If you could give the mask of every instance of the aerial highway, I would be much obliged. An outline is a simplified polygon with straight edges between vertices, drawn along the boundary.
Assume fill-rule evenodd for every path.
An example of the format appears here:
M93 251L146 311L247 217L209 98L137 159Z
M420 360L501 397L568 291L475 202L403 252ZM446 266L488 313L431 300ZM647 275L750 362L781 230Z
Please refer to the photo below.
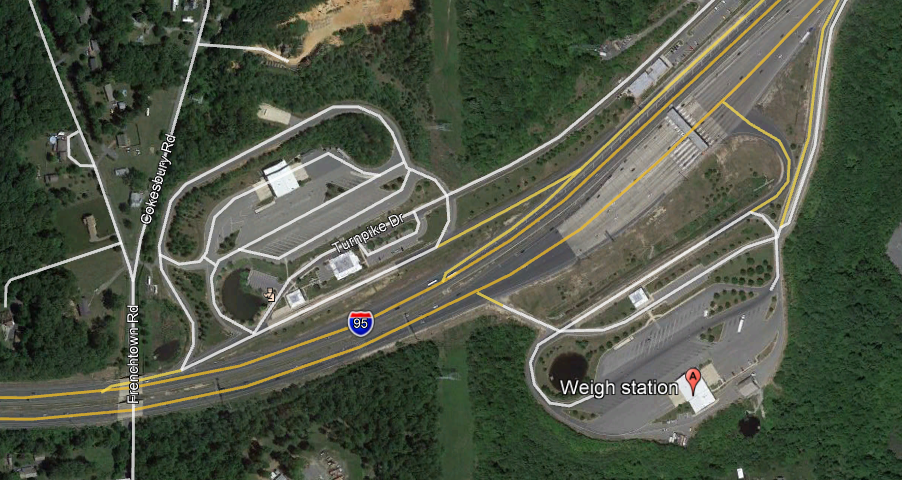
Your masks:
M820 28L821 35L808 41L820 41L819 63L825 67L830 45L822 46L826 24L837 17L839 0L765 0L750 3L740 14L729 20L651 94L639 103L617 129L588 148L555 178L534 188L557 184L530 204L539 203L504 235L480 251L446 264L430 264L430 254L416 260L426 266L413 278L398 277L402 287L359 298L353 291L341 300L340 306L359 301L353 308L374 311L377 325L370 337L356 338L345 330L347 311L335 308L339 301L323 305L309 315L322 319L311 328L292 338L265 334L233 344L227 351L184 370L144 378L139 415L156 415L183 409L215 405L317 376L403 341L414 341L429 335L430 331L492 303L484 298L503 298L574 263L583 252L574 251L567 239L600 227L602 212L612 208L628 217L648 211L642 202L651 202L674 186L674 176L653 175L663 160L690 136L686 133L660 157L647 159L648 165L635 172L623 169L642 156L643 147L652 143L669 107L692 101L705 113L694 120L692 131L722 132L723 138L749 128L739 115L749 112L780 71L800 48L799 33ZM122 402L123 387L107 380L84 379L34 383L4 383L0 400L0 425L7 427L31 427L103 423L131 417L131 409ZM673 353L678 340L690 336L689 329L665 343L651 355L633 360L611 376L628 376L661 363L656 361ZM559 407L547 406L548 411L572 426L595 436L647 433L598 421L588 429L569 420ZM770 198L791 184L790 193L804 187L799 163L788 169L765 197ZM760 315L764 296L728 315L707 320L732 322L746 311ZM578 230L568 229L566 221L584 214L587 219ZM623 403L588 403L584 407L605 411ZM761 332L762 337L782 331L776 323ZM597 207L592 201L602 197L615 199ZM620 189L616 180L626 177L628 188ZM408 253L405 258L415 258L423 249ZM770 359L768 376L778 365ZM757 204L733 216L747 215ZM451 230L445 238L453 238L458 231ZM552 333L543 329L542 338Z

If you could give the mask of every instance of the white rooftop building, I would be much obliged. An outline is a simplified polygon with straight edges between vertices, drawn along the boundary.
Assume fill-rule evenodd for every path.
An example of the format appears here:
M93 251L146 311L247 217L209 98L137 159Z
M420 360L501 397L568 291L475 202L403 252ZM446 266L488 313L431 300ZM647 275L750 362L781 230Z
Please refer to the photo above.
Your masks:
M328 261L336 279L340 280L363 269L363 268L357 256L352 251L348 251Z
M276 164L269 167L263 170L265 176L276 197L281 197L300 187L299 184L293 172L288 166L286 161L282 160Z
M627 94L634 97L639 97L655 83L671 66L670 62L660 56L656 61L651 64L641 75L636 78L626 91Z
M649 298L642 287L641 287L630 294L629 298L632 303L634 307L638 308L648 302Z
M286 299L291 309L295 309L305 303L305 299L302 293L299 289L295 289L286 295Z
M695 391L695 395L692 395L692 390L684 375L678 378L677 382L680 392L685 400L688 401L694 412L698 413L717 401L716 400L703 377L696 385Z

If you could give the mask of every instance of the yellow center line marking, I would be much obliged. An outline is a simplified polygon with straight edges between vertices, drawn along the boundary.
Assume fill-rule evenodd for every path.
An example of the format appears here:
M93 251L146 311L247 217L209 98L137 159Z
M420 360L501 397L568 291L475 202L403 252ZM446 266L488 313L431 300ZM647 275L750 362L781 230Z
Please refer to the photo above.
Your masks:
M547 204L559 193L566 187L579 171L578 170L562 179L563 183L539 205L529 213L525 215L512 226L501 234L484 245L453 266L444 273L442 280L444 282L458 273L451 274L457 267L466 262L485 249L497 241L506 236L511 232L515 230L533 215Z
M565 203L636 137L662 112L671 107L669 104L662 107L616 149L600 164L573 190L560 202L544 213L522 230L472 262L452 274L449 278L459 274L501 249L515 240L521 235L533 227L545 217ZM643 178L686 139L699 126L728 98L748 79L747 74L727 95L682 137L660 158L640 175L584 224L552 247L556 247L582 230ZM737 43L773 9L781 2L777 1L772 5L750 25L719 54L689 81L673 98L678 98L689 88L712 66ZM601 147L592 158L577 171L580 171L599 155L605 147ZM776 47L759 62L758 66L773 53ZM738 20L737 24L744 22L744 17ZM647 106L653 105L656 100L652 100ZM784 38L777 46L781 45ZM729 35L729 31L723 35Z
M502 214L512 209L557 185L564 182L538 206L518 221L512 226L453 266L445 272L442 278L442 282L446 281L450 272L482 251L517 228L530 217L554 198L579 172L579 169L549 185L541 190L512 206L487 219L442 243L439 247L467 233Z
M831 10L820 30L818 47L811 95L809 103L809 109L807 134L799 160L794 178L789 192L788 199L785 204L779 227L783 227L785 223L792 200L796 183L800 174L802 164L809 147L812 136L812 126L814 115L818 76L825 38L824 34L830 18L834 15L839 4L838 0Z
M713 49L744 22L765 0L760 0L757 4L736 21L732 26L695 58L657 94L613 136L601 147L579 168L563 179L564 183L561 187L565 186L568 182L582 171L593 161L633 123L644 113L674 85L681 79ZM551 210L545 213L517 235L487 254L468 265L464 269L468 268L496 250L503 247L565 202L591 178L612 158L640 133L643 129L640 129L632 135L600 165L571 192ZM685 86L679 91L675 97L679 96L728 51L752 28L772 10L782 0L778 0L775 4L770 7L763 13L732 42ZM411 301L424 294L439 287L446 280L442 281L390 306L375 315L380 317L399 306ZM144 386L150 386L222 371L224 369L216 369L177 377L164 381L149 383ZM318 338L284 349L275 353L281 353L313 342L323 337ZM668 106L664 106L660 109L644 124L642 128L646 126ZM66 392L55 394L46 394L46 397L64 396L77 393ZM223 368L228 369L240 367L254 362L252 361L244 364ZM529 217L545 205L544 204L530 212ZM345 330L341 329L333 332L329 336ZM455 272L452 276L456 275L461 272ZM258 361L268 357L261 357ZM554 198L553 194L548 198ZM35 398L30 396L24 398ZM117 388L118 391L124 388Z
M580 173L617 139L643 114L651 108L669 89L685 76L717 46L729 35L741 25L765 0L760 0L757 4L738 19L714 42L709 45L684 68L635 115L614 135L601 147L580 167L572 173L574 177ZM462 269L449 275L459 265L509 233L513 228L500 235L447 271L443 277L442 282L464 271L509 243L524 232L520 232L509 241L469 264ZM576 188L579 189L602 167L651 122L658 115L669 106L665 106L657 111L642 127L625 141L609 158ZM544 201L543 203L523 218L514 228L533 215L545 205ZM750 26L724 50L727 51L750 30ZM674 98L683 93L701 75L699 74L688 83ZM767 9L752 25L753 26L771 11L779 1ZM703 69L702 73L722 56L724 51ZM569 183L570 179L548 199L552 198ZM523 231L532 227L536 223L534 222ZM556 205L552 210L557 209Z
M495 304L500 307L505 308L503 304L484 294L480 291L475 292L481 297Z
M777 192L771 197L752 209L752 211L757 211L780 196L783 191L790 182L790 177L792 176L791 165L791 157L788 153L782 141L757 125L750 121L731 106L728 102L723 102L723 105L733 112L737 116L747 124L764 135L778 143L786 160L786 178L783 184Z
M676 145L659 159L611 201L578 229L563 239L527 261L509 273L475 290L461 296L441 306L415 318L371 340L356 346L299 366L244 385L202 394L156 403L135 408L137 410L145 410L220 394L246 389L324 362L357 351L428 317L476 294L486 298L480 291L495 285L513 276L527 267L586 227L606 209L667 156ZM264 356L241 364L179 377L153 383L148 385L164 383L177 380L181 378L187 378L240 368L314 342L331 336L346 330L340 329L324 335L283 349ZM102 411L38 417L0 417L0 421L35 421L125 413L131 412L131 409ZM824 0L819 0L815 6L806 14L750 72L756 71L764 61L768 59L776 50L811 14ZM703 73L764 17L779 3L779 0L746 29L744 33L733 42L691 81L694 82ZM750 77L746 76L701 120L686 134L680 139L679 143L686 138L712 113L722 104ZM384 315L397 306L401 305L435 288L441 284L436 284L378 313L377 316ZM831 18L841 0L837 0L827 20ZM823 41L822 39L818 52L818 64L822 51ZM813 90L816 90L818 69L815 68L815 84ZM51 396L77 394L78 392L63 394L47 394ZM633 134L626 142L630 141L637 134ZM810 134L811 118L809 118L809 136ZM687 86L676 95L678 96L684 91ZM581 187L591 176L580 184ZM737 24L745 19L745 15ZM822 32L828 22L826 20ZM551 213L547 211L543 216ZM601 165L594 171L597 172ZM812 92L812 98L816 95ZM543 218L541 217L532 224ZM591 158L587 164L593 160ZM581 169L574 172L578 173Z
M181 373L181 370L176 370L140 378L139 382L143 383L153 379L175 374ZM117 391L126 389L122 388L116 388L120 387L128 386L129 381L125 381L116 384L112 384L105 388L101 393L105 393L111 389L115 388Z
M577 173L574 172L560 179L512 205L473 226L472 226L439 244L439 248L474 230L517 207L541 194L573 176Z

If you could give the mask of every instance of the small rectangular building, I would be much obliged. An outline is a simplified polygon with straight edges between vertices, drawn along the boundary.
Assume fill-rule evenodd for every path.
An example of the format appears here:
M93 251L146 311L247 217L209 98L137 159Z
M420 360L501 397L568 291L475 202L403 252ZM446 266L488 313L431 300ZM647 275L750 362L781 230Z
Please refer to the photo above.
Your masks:
M130 146L130 141L128 135L124 133L119 133L116 138L117 142L117 146L120 148L125 148Z
M89 235L92 240L97 238L97 234L96 221L95 217L91 214L86 214L82 219L83 224L85 225L88 231Z
M290 122L291 118L291 114L284 110L278 108L266 103L261 103L258 108L257 117L263 120L269 121L287 126Z
M671 66L670 62L666 61L663 57L660 57L648 67L645 72L638 76L626 90L626 94L631 96L637 98L654 85L657 80L662 77Z
M305 303L305 299L302 293L299 289L295 289L286 295L286 299L291 309L295 309Z
M108 83L104 85L103 89L107 99L110 103L114 102L115 100L113 93L113 89L112 85Z
M635 308L638 308L643 305L649 301L649 299L646 293L642 287L641 287L630 294L629 298Z
M744 398L748 398L757 393L759 389L757 385L754 381L754 377L750 376L744 379L737 385L739 394Z
M696 385L694 396L690 385L683 374L677 380L678 387L683 398L688 401L693 410L696 414L713 404L716 400L709 388L704 378L701 378Z
M281 161L263 170L264 175L274 194L277 198L285 195L299 188L299 184L292 171L285 160Z
M145 198L145 192L130 192L129 197L129 203L131 208L140 208Z
M363 268L357 256L352 251L348 251L330 260L329 263L336 279L340 280L352 274L362 270Z

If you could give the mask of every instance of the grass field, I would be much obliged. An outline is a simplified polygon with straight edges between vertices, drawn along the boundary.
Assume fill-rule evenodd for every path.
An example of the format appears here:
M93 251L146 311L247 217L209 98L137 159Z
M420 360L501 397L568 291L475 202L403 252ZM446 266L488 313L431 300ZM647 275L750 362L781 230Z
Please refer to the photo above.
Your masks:
M780 175L780 162L770 145L760 139L732 141L696 162L695 169L650 212L636 222L613 242L603 244L578 261L575 267L548 282L525 289L513 297L514 303L534 314L552 321L556 318L565 318L609 293L611 289L663 256L711 230L741 208L751 204L773 188L772 182Z
M441 143L434 146L434 151L450 150L453 154L461 154L462 145L461 134L463 123L461 114L462 99L459 87L460 82L457 14L454 0L434 0L432 4L433 20L433 47L434 55L433 72L429 87L437 122L450 124L449 131L437 131L433 137Z
M475 326L475 322L468 322L444 333L440 346L440 352L442 375L450 378L439 381L439 399L442 409L439 419L439 430L438 437L442 452L441 463L443 480L468 480L472 478L475 459L473 440L474 427L468 387L468 368L466 342Z
M144 351L144 370L149 371L167 370L175 366L180 359L190 343L188 322L179 306L171 300L159 298L148 294L146 278L152 274L146 269L142 268L137 278L138 295L142 304L142 309L141 313L144 319L142 325L147 327L146 331L141 331L141 341L148 347ZM151 282L161 286L162 280L159 276L155 276Z
M810 96L811 70L814 64L816 42L809 42L800 49L790 63L784 69L759 102L759 107L766 116L772 119L777 126L782 129L791 144L785 146L794 156L799 153L805 137L808 106Z
M98 237L102 238L114 233L113 226L103 199L99 196L90 200L73 204L57 211L55 224L64 235L67 253L77 254L96 249L109 244L109 240L94 243L90 242L88 231L81 219L88 214L93 215L96 221Z
M97 472L102 475L107 474L112 478L116 472L114 472L114 462L113 453L111 449L105 446L92 446L84 449L83 452L85 459L92 463Z
M714 282L730 283L738 285L761 286L770 283L774 270L773 261L774 263L773 248L770 244L753 250L733 259L712 273Z
M96 294L99 300L99 293L98 289L111 280L118 273L120 277L127 276L121 252L112 249L69 263L65 267L75 274L81 294L89 299ZM116 292L121 294L124 292Z
M644 288L649 292L655 292L672 282L696 266L708 266L727 254L746 244L772 234L770 228L762 221L757 218L749 218L744 222L723 233L693 255L648 282Z
M169 123L177 98L179 87L152 92L151 98L150 116L141 111L126 128L131 145L130 149L112 147L119 157L115 160L101 153L100 145L92 145L98 165L98 169L103 178L115 215L120 219L121 233L129 251L133 251L136 246L137 238L140 228L139 218L141 209L129 208L124 212L119 207L120 203L127 202L132 189L124 180L114 174L114 170L121 168L140 171L139 182L134 186L135 190L147 192L149 186L148 177L155 174L159 159L158 151L163 133L168 131Z

